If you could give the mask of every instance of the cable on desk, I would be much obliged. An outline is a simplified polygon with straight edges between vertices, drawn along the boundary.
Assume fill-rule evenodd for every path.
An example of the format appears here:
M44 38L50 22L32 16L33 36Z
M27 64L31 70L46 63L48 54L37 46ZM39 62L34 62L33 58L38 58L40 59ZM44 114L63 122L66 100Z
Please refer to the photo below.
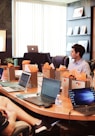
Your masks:
M69 112L69 118L68 122L69 128L69 135L71 130L72 129L70 129L72 125L71 123L70 116L73 109L72 108Z
M70 117L71 113L73 109L72 108L69 112L69 118L68 122L69 126L69 130L70 130L71 124L70 120L71 122Z
M72 108L69 112L69 125L70 123L70 116L73 109Z

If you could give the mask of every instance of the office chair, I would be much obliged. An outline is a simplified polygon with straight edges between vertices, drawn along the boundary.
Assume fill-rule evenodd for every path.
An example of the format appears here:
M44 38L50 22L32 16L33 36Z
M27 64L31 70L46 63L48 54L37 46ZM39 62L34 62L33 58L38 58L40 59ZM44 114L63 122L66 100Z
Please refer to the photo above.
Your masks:
M93 59L91 60L89 60L88 63L90 67L92 73L94 71L95 67L95 60Z
M61 64L66 66L67 67L68 67L69 61L69 57L67 56L56 56L52 58L52 63L54 64L55 68L59 68L59 67Z
M32 136L33 133L32 130L31 126L27 123L23 121L18 121L17 120L15 129L12 135L13 136Z

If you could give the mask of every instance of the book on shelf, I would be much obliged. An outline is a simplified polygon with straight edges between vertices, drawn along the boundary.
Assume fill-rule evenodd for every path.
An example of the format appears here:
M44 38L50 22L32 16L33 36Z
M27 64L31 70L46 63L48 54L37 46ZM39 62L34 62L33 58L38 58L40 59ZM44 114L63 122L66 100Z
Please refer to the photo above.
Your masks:
M82 17L83 15L83 7L78 7L80 8L75 8L73 14L73 16L74 18L78 17Z
M72 35L73 34L73 30L72 27L68 27L67 34L68 35Z
M77 35L80 33L80 27L79 26L75 26L74 29L74 33L72 34Z
M78 44L82 45L85 49L85 52L88 52L88 42L89 44L88 40L82 40L78 41Z
M81 26L80 30L80 34L86 34L87 32L87 27L88 26L85 25Z

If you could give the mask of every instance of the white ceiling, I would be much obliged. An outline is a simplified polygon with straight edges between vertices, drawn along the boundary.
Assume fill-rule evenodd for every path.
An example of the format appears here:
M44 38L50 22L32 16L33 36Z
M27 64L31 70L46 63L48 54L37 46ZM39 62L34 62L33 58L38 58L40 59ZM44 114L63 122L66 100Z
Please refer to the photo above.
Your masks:
M80 0L42 0L40 1L51 2L64 3L65 4L75 2Z

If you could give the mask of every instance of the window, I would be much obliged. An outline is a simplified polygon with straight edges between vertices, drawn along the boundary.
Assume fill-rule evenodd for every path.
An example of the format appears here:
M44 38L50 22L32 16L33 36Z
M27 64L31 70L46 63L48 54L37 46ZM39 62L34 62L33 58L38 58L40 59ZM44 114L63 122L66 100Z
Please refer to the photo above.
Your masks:
M13 7L12 23L13 24L12 29L13 41L12 39L13 51L12 53L14 57L22 57L25 52L27 52L27 45L38 45L39 51L40 52L50 52L51 56L60 55L65 55L66 51L66 7L58 5L53 5L42 3L36 3L31 0L13 0L12 7Z

